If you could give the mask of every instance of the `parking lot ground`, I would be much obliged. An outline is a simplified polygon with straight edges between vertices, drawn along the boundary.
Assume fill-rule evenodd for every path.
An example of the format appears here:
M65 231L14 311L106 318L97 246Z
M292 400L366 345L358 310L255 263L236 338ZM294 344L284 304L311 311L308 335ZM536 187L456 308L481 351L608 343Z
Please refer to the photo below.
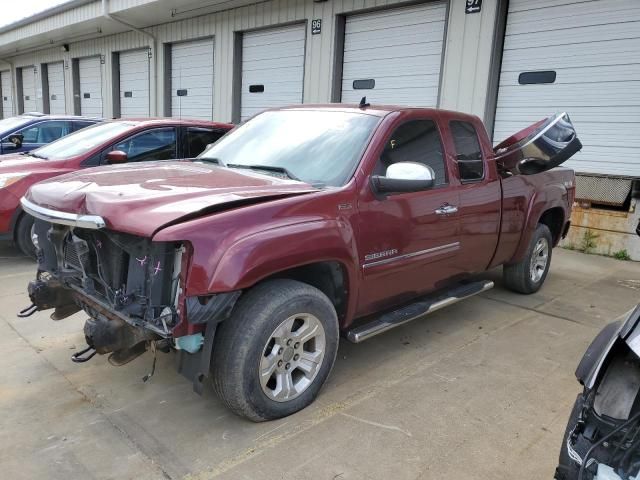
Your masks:
M155 376L146 384L141 380L151 367L151 355L146 354L124 367L111 367L101 355L84 364L71 363L70 354L84 347L82 314L54 323L45 311L23 320L14 314L29 303L24 288L33 275L34 263L18 256L10 246L0 244L0 477L10 479L209 479L431 479L452 478L505 480L552 478L566 421L579 387L572 374L584 350L601 327L640 302L640 264L556 249L545 287L532 297L515 294L502 289L499 269L486 275L497 282L495 289L357 345L342 341L334 371L315 404L294 416L256 425L230 414L208 388L202 398L193 393L190 383L175 372L175 355L160 355Z

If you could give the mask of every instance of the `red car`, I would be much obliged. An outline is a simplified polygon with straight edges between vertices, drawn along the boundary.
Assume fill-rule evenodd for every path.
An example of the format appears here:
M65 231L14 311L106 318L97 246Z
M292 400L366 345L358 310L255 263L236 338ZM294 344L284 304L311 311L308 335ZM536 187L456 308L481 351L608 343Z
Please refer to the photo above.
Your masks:
M202 152L207 145L214 142L232 128L231 124L203 121L171 119L145 119L141 120L119 120L102 123L76 132L26 154L5 155L0 158L0 239L12 239L24 254L33 256L35 251L31 238L33 218L23 212L20 206L20 199L30 187L37 182L86 167L118 163L195 157Z
M145 352L181 350L180 372L191 378L200 393L210 372L217 393L234 412L256 421L279 418L301 409L314 399L329 374L336 355L340 333L356 343L493 287L493 282L476 278L476 274L504 265L504 286L525 294L535 293L546 280L553 248L567 232L575 188L573 170L556 167L582 147L566 113L535 124L494 148L479 117L441 110L369 106L364 100L361 105L300 106L263 112L231 132L191 162L163 162L92 169L34 185L21 201L24 209L37 218L33 236L39 247L37 278L28 286L32 305L21 312L24 317L38 310L55 309L51 317L57 321L83 309L89 317L83 330L89 347L71 357L77 362L87 361L94 353L109 354L110 364L123 365Z

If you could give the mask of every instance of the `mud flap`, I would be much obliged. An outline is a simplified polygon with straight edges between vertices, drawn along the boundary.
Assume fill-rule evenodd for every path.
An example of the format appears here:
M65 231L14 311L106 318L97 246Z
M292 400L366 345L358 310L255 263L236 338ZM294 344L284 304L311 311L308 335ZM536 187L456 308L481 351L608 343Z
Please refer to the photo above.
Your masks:
M217 325L215 322L209 322L207 326L204 337L204 341L201 349L194 353L189 353L184 350L179 350L178 355L178 372L193 383L193 391L199 395L203 395L205 379L210 375L213 347Z

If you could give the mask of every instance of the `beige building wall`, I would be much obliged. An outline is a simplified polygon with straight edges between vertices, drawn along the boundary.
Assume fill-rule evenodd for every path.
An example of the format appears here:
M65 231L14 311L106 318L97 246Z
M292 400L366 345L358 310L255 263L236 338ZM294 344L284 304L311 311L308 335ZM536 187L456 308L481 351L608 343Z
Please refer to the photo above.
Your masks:
M304 82L304 103L331 102L334 79L334 59L340 46L336 39L336 16L408 3L395 0L331 0L317 3L312 0L270 0L214 13L143 28L157 38L157 51L152 51L151 70L151 114L160 116L166 111L165 92L168 87L165 83L164 45L174 42L214 36L214 120L231 121L233 117L233 102L235 33L290 23L305 22L307 26L307 35ZM497 12L497 1L484 1L481 13L465 14L466 0L450 0L449 5L440 95L440 107L458 110L484 116L490 86L492 56ZM42 86L41 64L56 61L65 61L65 93L67 112L74 113L72 58L101 55L103 108L105 118L113 117L112 53L145 47L153 48L153 43L148 36L134 31L86 39L69 43L69 52L63 52L60 47L48 48L19 54L9 58L13 64L14 87L16 83L16 70L22 66L38 65L36 80ZM118 9L121 18L126 19L126 7L146 4L152 9L154 2L119 0L111 6ZM96 6L91 4L80 8L80 18L101 14ZM311 36L310 29L312 19L322 19L322 34ZM62 25L73 12L55 15L50 21ZM9 32L0 35L0 42L15 37L16 33ZM0 71L10 66L0 62ZM42 108L42 98L38 98L38 107Z

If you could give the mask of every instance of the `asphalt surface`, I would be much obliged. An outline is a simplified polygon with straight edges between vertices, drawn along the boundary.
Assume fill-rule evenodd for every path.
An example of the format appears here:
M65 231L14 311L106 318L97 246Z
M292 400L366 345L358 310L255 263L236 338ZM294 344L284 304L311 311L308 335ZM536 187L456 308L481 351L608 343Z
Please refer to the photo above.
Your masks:
M82 333L83 313L56 323L43 311L27 319L17 319L14 313L28 304L26 285L33 275L34 263L18 255L9 245L0 244L0 477L8 479L342 479L531 479L552 478L565 424L579 387L572 374L585 348L601 327L640 302L640 264L556 249L550 273L544 288L532 297L507 292L500 284L500 269L486 275L497 282L495 289L357 345L342 341L336 366L316 403L300 413L278 421L254 424L228 413L209 388L202 398L193 393L190 383L175 372L175 355L160 355L155 376L146 384L141 380L151 367L150 353L123 367L112 367L99 355L86 364L72 364L69 355L85 346Z

